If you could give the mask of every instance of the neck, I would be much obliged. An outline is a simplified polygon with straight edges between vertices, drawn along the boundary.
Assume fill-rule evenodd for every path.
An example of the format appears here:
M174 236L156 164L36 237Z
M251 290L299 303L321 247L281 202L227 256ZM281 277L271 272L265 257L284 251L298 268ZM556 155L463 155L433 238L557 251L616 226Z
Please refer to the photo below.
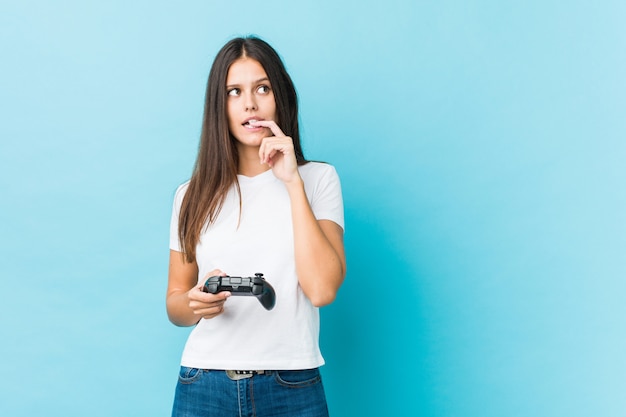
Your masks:
M254 147L240 146L239 149L238 174L250 177L253 177L266 171L271 168L266 164L261 164L259 156L259 147Z

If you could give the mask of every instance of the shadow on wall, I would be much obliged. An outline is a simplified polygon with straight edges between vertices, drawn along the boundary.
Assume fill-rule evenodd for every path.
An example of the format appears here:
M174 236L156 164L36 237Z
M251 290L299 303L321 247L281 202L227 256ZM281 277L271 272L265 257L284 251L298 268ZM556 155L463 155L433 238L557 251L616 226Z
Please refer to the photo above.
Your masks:
M402 244L388 226L395 221L393 215L387 217L364 210L347 212L346 217L347 231L345 240L348 263L348 274L335 303L322 309L321 347L327 363L323 370L330 410L333 414L368 416L393 415L393 404L400 408L404 400L410 398L414 406L422 398L429 398L424 390L430 389L428 381L429 347L426 325L427 316L418 290L420 275L414 266L419 260L405 259L396 249ZM367 207L358 205L352 207ZM396 412L402 413L402 408Z

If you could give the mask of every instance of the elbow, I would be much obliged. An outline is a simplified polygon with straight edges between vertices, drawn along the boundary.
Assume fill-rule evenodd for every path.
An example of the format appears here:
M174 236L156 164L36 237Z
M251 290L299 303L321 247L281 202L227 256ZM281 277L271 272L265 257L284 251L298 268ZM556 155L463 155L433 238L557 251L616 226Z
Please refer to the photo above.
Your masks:
M180 298L172 295L168 295L166 299L166 311L169 321L173 324L178 327L188 327L197 324L200 319L200 317L196 315L189 311L185 311L184 304L181 305Z
M334 302L340 287L342 285L345 275L345 266L341 270L337 271L333 274L328 276L328 279L317 279L317 276L310 277L309 281L305 281L307 285L303 285L301 280L301 287L307 297L314 307L323 307Z
M170 322L174 325L178 327L188 327L196 325L199 321L199 317L197 320L194 316L194 318L180 317L179 315L173 314L169 314L168 312L168 318Z
M191 325L188 323L178 315L168 310L167 313L169 321L174 325L178 327L187 327Z
M310 300L313 306L318 308L326 306L332 303L336 298L336 291L328 291L316 294L312 296L309 296L309 300Z
M336 298L339 289L339 285L323 285L316 288L311 288L308 292L304 292L314 307L323 307L328 305L334 302Z

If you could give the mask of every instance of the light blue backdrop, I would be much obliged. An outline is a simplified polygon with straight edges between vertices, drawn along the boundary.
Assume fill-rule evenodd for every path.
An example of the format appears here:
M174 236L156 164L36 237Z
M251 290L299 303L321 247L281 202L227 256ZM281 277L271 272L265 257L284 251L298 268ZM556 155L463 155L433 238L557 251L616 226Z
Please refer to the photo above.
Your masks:
M333 162L342 177L346 209L349 274L336 302L322 311L322 344L328 364L323 369L331 413L335 416L513 417L518 416L626 416L626 189L626 29L626 3L619 1L333 1L42 1L3 1L0 7L0 139L1 235L0 416L168 416L181 352L188 331L169 324L164 311L170 208L175 187L188 178L196 151L207 71L218 48L234 35L255 33L279 49L300 92L305 150L309 158Z

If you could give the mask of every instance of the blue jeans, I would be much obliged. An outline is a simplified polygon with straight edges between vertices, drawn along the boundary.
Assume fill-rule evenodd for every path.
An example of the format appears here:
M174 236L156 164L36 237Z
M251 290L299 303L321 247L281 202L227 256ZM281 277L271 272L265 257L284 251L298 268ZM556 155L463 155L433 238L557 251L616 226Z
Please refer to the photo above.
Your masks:
M328 410L323 386L319 369L288 371L272 371L235 381L231 380L224 371L181 367L173 406L172 417L281 417L328 417Z

